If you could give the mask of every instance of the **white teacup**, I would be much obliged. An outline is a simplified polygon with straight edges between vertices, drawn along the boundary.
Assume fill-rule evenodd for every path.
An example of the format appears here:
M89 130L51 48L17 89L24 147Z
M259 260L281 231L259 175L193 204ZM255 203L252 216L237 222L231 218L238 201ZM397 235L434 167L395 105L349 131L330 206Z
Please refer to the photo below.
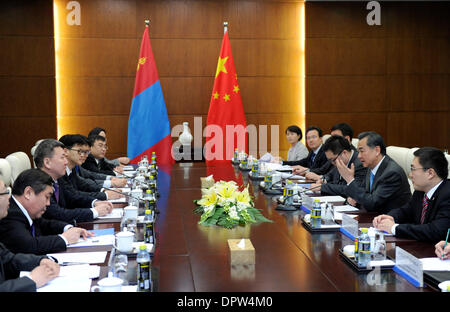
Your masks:
M137 219L138 215L138 207L134 206L126 206L124 209L124 213L123 217L126 219Z
M133 250L134 234L133 232L125 231L121 232L120 232L115 235L115 239L116 241L114 247L121 252L128 253L132 251Z
M110 274L109 276L98 281L98 285L92 287L91 290L93 292L99 291L100 292L121 292L122 288L123 280L119 278L115 277L114 277Z

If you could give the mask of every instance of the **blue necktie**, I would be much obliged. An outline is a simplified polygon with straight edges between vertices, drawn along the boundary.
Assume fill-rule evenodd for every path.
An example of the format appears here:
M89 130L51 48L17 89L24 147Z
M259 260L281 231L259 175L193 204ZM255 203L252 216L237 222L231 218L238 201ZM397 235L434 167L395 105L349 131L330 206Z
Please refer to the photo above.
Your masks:
M372 171L370 173L370 192L372 190L372 186L374 178L374 175Z
M311 164L315 163L314 162L314 161L316 154L314 153L312 153L311 160Z
M35 237L35 231L34 222L31 226L32 234L33 237Z

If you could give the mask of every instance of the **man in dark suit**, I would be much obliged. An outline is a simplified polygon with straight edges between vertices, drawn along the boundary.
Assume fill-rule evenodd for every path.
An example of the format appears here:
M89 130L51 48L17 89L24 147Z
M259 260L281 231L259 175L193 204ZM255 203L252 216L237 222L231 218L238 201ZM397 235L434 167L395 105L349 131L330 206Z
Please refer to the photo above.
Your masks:
M441 240L445 237L450 226L450 183L447 179L448 173L448 163L443 152L438 149L430 147L423 147L414 152L414 158L412 162L410 176L415 190L411 199L407 204L392 210L388 214L377 216L373 221L373 225L379 229L391 233L400 238L408 238L423 241L427 241L435 243Z
M358 152L352 149L348 140L341 136L333 135L326 141L322 147L328 160L334 165L332 170L328 173L320 177L321 178L309 187L316 192L320 192L323 195L337 195L345 197L347 193L345 193L347 182L343 179L335 165L337 159L340 159L349 169L353 163L355 170L355 180L358 185L364 185L364 181L366 176L367 170L358 159Z
M357 152L356 148L352 145L353 131L352 127L346 123L339 123L334 125L331 129L331 135L337 135L345 138L350 144L351 149L356 152ZM325 166L324 168L314 169L309 172L305 174L306 179L312 180L320 183L323 179L321 172L325 171L329 173L338 169L332 168L328 170ZM335 165L329 161L323 166ZM319 171L319 174L315 173Z
M77 196L77 192L72 188L67 189L61 182L61 177L65 175L66 171L67 160L65 156L64 145L59 141L52 139L46 139L41 142L34 153L34 161L38 169L48 174L53 180L53 193L50 199L50 204L44 214L45 219L53 219L63 221L74 224L77 222L91 221L99 216L103 216L111 212L112 208L112 204L108 202L96 201L92 208L92 199L85 200L81 197ZM90 207L90 209L85 208Z
M59 265L53 261L44 256L38 256L30 254L15 254L9 251L4 245L0 243L0 292L32 292L44 285L59 275ZM11 188L6 188L4 183L0 179L0 220L4 218L8 214L9 202L11 192ZM20 271L31 271L29 275L18 278Z
M355 179L355 166L353 163L350 168L338 158L336 161L336 166L340 174L348 184L345 190L347 202L354 206L358 204L367 211L374 211L382 213L386 213L393 209L401 206L408 202L411 196L410 187L405 173L399 165L386 154L386 147L383 139L378 133L372 132L363 132L358 137L358 157L364 167L368 167L364 185L359 185Z
M288 165L293 166L293 174L304 175L309 171L312 171L319 175L327 173L331 169L332 165L328 161L322 148L322 131L319 127L311 126L306 131L306 140L310 151L307 157L298 161L283 161L282 165Z
M66 174L62 178L64 184L69 183L82 194L101 200L116 199L124 196L116 192L109 190L104 190L101 185L94 181L80 176L74 168L83 164L90 152L89 144L86 137L77 134L75 135L64 135L58 140L63 143L67 150L66 155L68 162L66 170Z
M74 227L68 223L56 220L48 220L42 217L50 201L50 198L53 192L53 182L51 177L44 172L38 169L28 169L19 174L13 185L8 214L4 219L0 220L0 241L10 250L15 253L31 253L39 255L55 252L65 251L69 244L77 242L81 236L85 239L93 234L86 231L85 229Z
M103 136L97 135L88 138L91 144L91 152L82 166L84 168L91 171L105 174L110 175L115 175L114 170L119 171L124 171L118 167L117 168L112 165L107 163L104 158L106 153L107 147L106 140Z

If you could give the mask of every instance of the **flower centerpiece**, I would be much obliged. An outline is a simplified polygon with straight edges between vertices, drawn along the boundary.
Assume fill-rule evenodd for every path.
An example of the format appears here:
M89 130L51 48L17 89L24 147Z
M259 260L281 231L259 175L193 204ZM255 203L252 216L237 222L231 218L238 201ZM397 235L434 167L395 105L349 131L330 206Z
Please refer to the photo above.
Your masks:
M199 206L194 209L194 212L201 215L199 223L206 226L217 225L230 229L239 225L243 226L250 223L269 222L273 222L264 217L259 210L255 208L251 197L248 191L248 185L243 191L239 191L237 184L233 181L220 181L209 187L202 190L202 199L193 201Z

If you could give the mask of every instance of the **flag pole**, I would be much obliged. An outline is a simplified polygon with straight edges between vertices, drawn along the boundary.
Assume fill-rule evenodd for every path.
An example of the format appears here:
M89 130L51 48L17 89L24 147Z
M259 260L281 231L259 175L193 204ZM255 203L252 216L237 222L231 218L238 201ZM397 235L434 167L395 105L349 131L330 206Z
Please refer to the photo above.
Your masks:
M150 22L150 20L148 19L146 19L145 22L146 27L148 27Z
M228 29L228 22L226 21L223 23L224 27L224 33L226 33Z

